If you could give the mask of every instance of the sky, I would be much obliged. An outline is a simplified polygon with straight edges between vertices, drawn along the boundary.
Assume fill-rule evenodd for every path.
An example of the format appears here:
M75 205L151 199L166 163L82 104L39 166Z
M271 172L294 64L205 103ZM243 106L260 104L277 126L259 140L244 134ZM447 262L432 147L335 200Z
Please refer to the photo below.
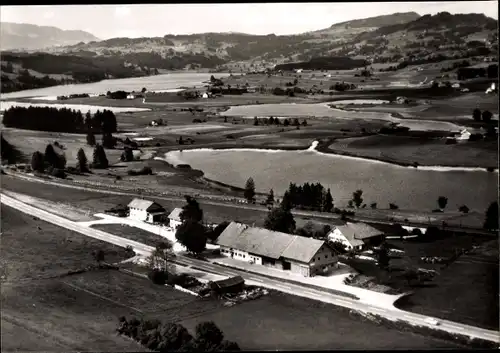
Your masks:
M101 39L107 39L117 37L155 37L170 34L188 34L208 32L239 32L253 34L296 34L326 28L335 23L393 13L414 11L422 15L446 11L452 13L482 13L498 20L498 1L448 1L444 2L412 2L322 3L253 3L231 4L179 4L95 5L8 6L0 6L0 22L26 23L47 26L53 26L66 30L83 30L91 33Z

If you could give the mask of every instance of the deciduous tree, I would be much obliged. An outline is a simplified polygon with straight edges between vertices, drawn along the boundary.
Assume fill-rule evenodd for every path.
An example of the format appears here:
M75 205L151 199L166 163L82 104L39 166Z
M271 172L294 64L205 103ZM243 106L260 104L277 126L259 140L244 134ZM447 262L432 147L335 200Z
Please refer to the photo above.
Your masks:
M186 247L188 251L193 253L198 254L204 251L206 247L207 237L207 232L205 227L200 223L196 221L190 220L185 220L177 229L175 236L179 243Z
M185 198L186 200L186 204L182 207L182 211L180 214L181 221L183 222L188 220L196 222L201 222L203 219L203 211L200 206L196 199L186 194Z
M446 206L448 202L448 198L444 196L439 196L437 200L438 205L441 210L443 210Z
M363 201L363 200L362 196L363 192L362 190L356 190L352 195L352 200L356 208L358 208L362 205Z
M477 121L481 121L481 110L477 108L473 110L473 114L472 115L474 120Z
M293 234L296 226L294 218L289 208L279 207L270 210L265 221L265 228L274 231L282 232L284 233Z
M31 160L31 167L33 171L37 171L38 172L43 173L45 169L44 158L43 154L41 152L37 151L33 153Z

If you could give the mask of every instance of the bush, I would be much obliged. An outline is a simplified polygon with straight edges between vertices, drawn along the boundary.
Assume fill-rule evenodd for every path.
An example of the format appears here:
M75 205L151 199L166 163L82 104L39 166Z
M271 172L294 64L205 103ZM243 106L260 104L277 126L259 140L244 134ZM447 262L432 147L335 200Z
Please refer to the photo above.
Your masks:
M129 170L128 169L127 174L131 176L148 175L152 175L153 173L152 169L149 167L146 166L139 170Z
M400 207L395 204L391 203L390 202L389 207L391 210L395 210L400 209L398 208Z
M154 284L161 285L165 285L167 281L168 277L168 274L164 271L159 270L157 269L153 269L148 272L148 277Z
M66 178L66 174L64 170L62 169L56 168L52 168L51 172L50 174L55 177L63 179Z

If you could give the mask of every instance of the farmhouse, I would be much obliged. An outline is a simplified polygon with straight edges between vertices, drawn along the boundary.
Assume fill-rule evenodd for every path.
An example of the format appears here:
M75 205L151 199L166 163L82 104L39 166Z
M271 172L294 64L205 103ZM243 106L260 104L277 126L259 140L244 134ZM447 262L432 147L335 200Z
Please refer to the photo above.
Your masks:
M363 223L346 223L345 225L337 226L326 236L330 241L339 242L346 246L346 248L350 250L352 249L361 250L371 245L375 245L383 240L384 232Z
M182 213L182 208L175 208L168 216L169 221L169 225L172 229L176 230L178 226L182 224L182 221L180 217L181 211Z
M164 220L166 215L166 210L162 206L157 203L153 201L142 199L137 198L128 203L129 211L129 217L139 221L145 221L150 223L159 222Z
M231 222L218 238L216 242L220 247L222 255L243 261L265 266L293 272L308 277L328 270L337 264L338 258L336 253L325 241L258 228L235 222Z

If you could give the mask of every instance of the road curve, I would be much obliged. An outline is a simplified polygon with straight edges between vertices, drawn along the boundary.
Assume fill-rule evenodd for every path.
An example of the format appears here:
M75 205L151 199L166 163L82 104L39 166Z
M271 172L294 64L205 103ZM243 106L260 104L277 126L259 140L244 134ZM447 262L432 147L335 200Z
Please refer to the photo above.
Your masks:
M362 303L357 300L302 286L276 280L256 274L242 271L183 256L177 256L175 262L186 265L195 266L201 270L228 276L240 275L247 280L263 286L291 294L313 299L352 309L380 315L389 319L406 321L412 324L436 328L425 321L428 317L423 315L402 311L395 308L391 310ZM132 246L137 254L148 256L154 248L138 242L120 237L115 235L82 225L33 206L24 203L1 193L0 202L27 214L38 217L43 220L61 227L72 230L84 235L123 247ZM441 323L438 329L458 334L469 335L469 336L499 343L500 339L499 332L439 319Z
M143 197L149 194L147 192L139 193L128 191L125 188L120 191L105 189L98 187L91 187L83 183L84 186L77 185L34 177L8 171L7 174L12 177L29 181L62 187L114 195L119 195L135 197ZM265 212L269 211L266 207L262 206L253 205L223 201L221 200L228 199L221 196L213 196L213 198L218 198L222 201L212 201L200 196L198 199L201 204L219 206L224 207L246 209L256 211ZM296 210L291 211L295 216L310 217L327 220L336 219L341 219L340 215L329 213ZM447 226L446 230L492 236L497 236L497 233L492 232L481 229L452 226ZM367 222L388 225L399 222L394 221L382 220L376 218L359 216L349 217L351 221ZM158 200L177 201L184 202L184 198L179 196L164 196L156 194L151 196ZM417 227L428 227L429 223L404 222L404 226Z

